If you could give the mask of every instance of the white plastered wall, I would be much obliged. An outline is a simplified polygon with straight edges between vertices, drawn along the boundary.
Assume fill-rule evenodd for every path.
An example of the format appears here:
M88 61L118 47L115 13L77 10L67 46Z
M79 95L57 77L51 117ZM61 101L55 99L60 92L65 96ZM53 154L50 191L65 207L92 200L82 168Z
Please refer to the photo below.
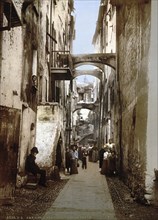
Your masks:
M157 138L158 132L158 120L157 116L158 110L158 92L157 88L158 80L158 76L157 78L158 72L157 58L158 48L157 42L158 34L157 23L158 17L157 15L158 1L152 0L151 3L151 37L150 41L149 62L149 66L148 75L149 83L148 90L149 88L148 95L148 109L147 130L147 156L146 187L148 191L148 192L152 191L153 183L154 177L155 179L154 172L154 168L158 169L158 136Z

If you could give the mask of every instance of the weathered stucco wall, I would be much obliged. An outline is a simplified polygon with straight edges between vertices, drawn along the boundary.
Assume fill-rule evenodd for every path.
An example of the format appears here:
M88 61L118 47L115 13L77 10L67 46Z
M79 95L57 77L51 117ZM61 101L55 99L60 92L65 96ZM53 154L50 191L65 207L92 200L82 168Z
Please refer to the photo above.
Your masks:
M13 29L8 33L9 32L1 32L2 38L2 48L1 52L2 56L1 57L2 61L1 66L1 92L0 97L1 95L0 101L0 105L2 105L20 109L21 107L20 99L21 91L21 83L22 63L22 53L23 49L22 38L22 30L20 26L19 28Z
M50 29L51 29L50 25L52 17L51 10L51 1L41 1L40 9L41 13L40 20L40 27L39 31L40 33L38 37L39 42L38 47L38 71L40 74L40 82L41 86L39 92L38 101L40 102L44 102L48 101L49 88L50 84L49 79L49 68L48 64L50 57L50 48L48 48L49 46L53 44L52 38L48 37L47 32L50 33ZM47 27L47 18L48 20L49 25ZM46 48L47 46L47 50ZM49 50L49 54L48 52Z
M22 27L18 27L7 31L0 32L0 63L1 61L0 70L0 131L0 144L1 148L0 157L0 197L2 200L6 198L12 198L14 192L16 180L17 168L17 163L19 146L20 134L21 112L21 91L22 69L22 55L23 51L22 38Z
M123 152L122 157L124 178L133 192L141 196L144 192L146 164L147 132L147 119L148 113L147 114L148 101L148 70L149 50L150 28L150 3L145 4L145 3L138 4L138 2L129 0L127 5L125 4L118 8L117 19L117 40L118 62L118 71L120 83L121 95L122 123L122 140L121 147Z
M34 148L35 140L35 133L36 131L35 126L36 116L35 112L31 109L23 106L22 111L22 117L21 130L20 141L19 158L18 167L18 171L23 173L24 171L25 173L25 164L26 158L30 151L33 146Z
M7 163L2 164L3 169L0 169L0 172L1 180L6 182L2 186L2 192L0 192L0 195L8 196L9 188L12 193L15 186L16 175L18 171L23 172L27 148L33 146L34 137L35 133L35 129L32 130L31 124L35 124L36 120L35 116L36 106L36 94L32 92L32 59L33 47L37 42L37 35L35 35L35 31L37 31L37 28L34 15L36 15L32 13L32 7L29 7L26 14L24 15L25 19L25 24L21 27L17 27L13 28L9 31L4 31L0 32L0 58L1 62L0 69L0 104L1 108L7 108L5 113L9 112L9 118L5 117L0 121L0 125L3 129L3 132L0 137L1 146L2 148L1 157L6 159ZM12 173L9 178L7 183L1 171L4 170L8 173ZM22 1L18 0L16 5L18 5L18 10L21 14ZM16 148L14 153L11 158L10 148L14 148L16 144ZM18 124L17 122L14 112L18 112ZM8 159L6 156L6 152L8 152ZM7 192L4 186L7 185ZM5 138L6 133L9 137ZM15 134L16 130L18 132Z
M56 145L57 147L58 140L63 129L63 123L62 125L63 120L63 116L62 109L60 108L58 103L54 104L46 105L42 105L38 106L37 119L36 141L36 146L39 150L39 154L37 156L37 162L41 167L50 168L55 165L56 149Z

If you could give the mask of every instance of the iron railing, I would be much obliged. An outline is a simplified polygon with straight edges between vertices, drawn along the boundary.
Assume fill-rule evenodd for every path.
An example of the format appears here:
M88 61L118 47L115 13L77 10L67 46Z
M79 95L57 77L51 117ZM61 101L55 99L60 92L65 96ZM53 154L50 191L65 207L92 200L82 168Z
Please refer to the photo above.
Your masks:
M72 60L71 56L70 51L52 51L50 58L50 67L53 68L67 68L72 69L73 67Z

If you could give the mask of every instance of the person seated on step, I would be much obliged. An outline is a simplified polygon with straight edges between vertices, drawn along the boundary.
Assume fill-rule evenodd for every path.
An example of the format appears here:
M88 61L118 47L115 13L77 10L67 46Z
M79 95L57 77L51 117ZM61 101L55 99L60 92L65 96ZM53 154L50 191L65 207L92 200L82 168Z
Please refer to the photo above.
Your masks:
M31 151L30 155L27 156L25 165L25 169L28 173L32 173L35 176L37 176L37 174L40 174L40 178L38 184L44 187L46 187L46 171L42 169L40 169L38 165L35 163L36 157L36 156L39 152L37 147L33 147L31 150Z

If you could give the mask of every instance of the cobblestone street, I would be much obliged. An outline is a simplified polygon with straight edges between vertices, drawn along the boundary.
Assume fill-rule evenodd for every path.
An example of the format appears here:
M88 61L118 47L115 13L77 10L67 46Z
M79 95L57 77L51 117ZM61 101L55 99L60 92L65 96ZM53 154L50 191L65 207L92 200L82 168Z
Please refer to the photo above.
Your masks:
M106 177L109 189L112 199L114 207L116 214L118 220L130 220L128 219L135 220L157 220L158 218L158 207L155 207L151 205L143 205L134 201L130 194L130 190L126 187L122 181L121 181L116 177Z
M48 188L40 187L38 185L37 189L27 189L23 188L19 189L16 189L14 201L13 202L9 204L9 203L2 206L0 206L0 220L4 220L8 219L9 220L13 219L17 220L19 219L23 220L32 219L41 219L42 216L51 205L58 195L59 193L67 182L69 180L62 180L58 181L48 181Z
M52 205L58 196L61 191L68 182L73 176L66 176L59 181L48 181L48 188L39 187L38 185L37 189L27 189L23 188L19 189L16 189L14 201L10 203L0 206L0 220L12 219L17 220L41 219L49 209ZM130 191L118 177L105 177L107 181L109 190L112 200L116 215L118 220L130 220L128 219L135 220L158 220L158 208L151 205L143 205L136 202L131 196ZM92 168L97 170L98 164L93 163L89 163L88 168L84 181L92 181L92 175L90 171ZM81 168L79 168L79 173L77 177L82 175L83 172ZM93 203L95 202L90 200L89 203ZM85 197L85 201L89 200ZM52 220L54 219L52 215Z

